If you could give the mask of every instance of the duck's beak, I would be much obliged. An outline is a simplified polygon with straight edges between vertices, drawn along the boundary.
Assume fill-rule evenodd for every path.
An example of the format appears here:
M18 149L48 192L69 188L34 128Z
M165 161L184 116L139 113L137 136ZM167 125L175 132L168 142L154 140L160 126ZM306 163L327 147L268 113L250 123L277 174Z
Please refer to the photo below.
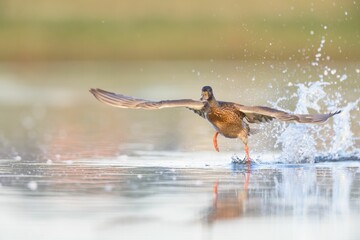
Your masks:
M204 93L202 93L201 96L200 101L204 101L205 100L204 97Z

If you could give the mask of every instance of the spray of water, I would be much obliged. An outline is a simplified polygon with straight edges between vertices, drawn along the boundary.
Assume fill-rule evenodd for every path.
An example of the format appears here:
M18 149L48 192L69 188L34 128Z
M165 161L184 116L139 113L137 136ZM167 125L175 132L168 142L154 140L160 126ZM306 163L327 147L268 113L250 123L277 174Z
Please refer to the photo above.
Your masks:
M285 162L298 163L303 162L312 163L318 161L360 160L360 152L356 145L356 137L352 131L352 123L351 112L359 109L360 98L350 103L345 99L339 90L332 94L327 94L327 88L331 86L347 79L347 75L336 74L337 70L325 66L319 77L318 81L302 84L289 85L297 87L297 93L293 95L297 100L296 108L294 112L304 114L308 114L311 109L317 112L332 112L338 110L342 110L341 114L335 116L325 124L299 124L295 123L289 124L285 124L279 123L276 129L277 140L275 146L281 146L282 149L279 161ZM317 52L315 64L311 63L313 67L319 67L319 57ZM336 82L332 81L326 82L325 79L332 76L336 78ZM319 53L325 41L325 38L322 38ZM278 105L280 101L271 104L275 107L280 108Z

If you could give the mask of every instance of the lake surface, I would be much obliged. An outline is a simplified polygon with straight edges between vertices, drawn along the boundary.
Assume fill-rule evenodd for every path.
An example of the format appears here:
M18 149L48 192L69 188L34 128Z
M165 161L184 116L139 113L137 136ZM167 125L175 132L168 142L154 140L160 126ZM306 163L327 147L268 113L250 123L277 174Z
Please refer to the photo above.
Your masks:
M85 62L16 64L12 63L0 63L0 212L0 239L237 239L241 238L294 239L360 239L360 148L359 93L360 63L331 62L316 64L301 62L254 62L216 61L186 62L119 62L99 63ZM232 159L244 157L243 143L235 140L218 137L220 153L215 152L212 145L213 129L207 122L187 109L169 109L158 111L131 110L111 108L100 103L88 92L89 88L96 87L148 99L200 98L200 88L211 84L218 99L249 105L266 105L293 112L327 112L339 109L344 111L323 125L284 124L274 121L264 126L255 126L263 131L250 137L250 154L256 162L250 166L232 163Z

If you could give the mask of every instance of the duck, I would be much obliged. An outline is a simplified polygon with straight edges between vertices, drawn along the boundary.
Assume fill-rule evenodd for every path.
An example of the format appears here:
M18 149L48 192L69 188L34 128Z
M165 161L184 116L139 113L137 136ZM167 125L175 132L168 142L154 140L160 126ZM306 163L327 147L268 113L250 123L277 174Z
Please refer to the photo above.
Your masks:
M152 101L111 92L97 88L91 88L89 91L93 94L96 99L105 104L115 107L121 108L154 110L168 108L186 108L192 111L208 121L213 126L215 130L213 137L213 145L216 151L219 152L217 138L219 134L227 138L239 139L244 143L245 156L245 160L248 164L251 161L248 144L248 137L255 132L250 126L252 124L269 122L275 119L281 121L291 121L301 123L311 123L313 124L326 122L329 118L341 112L340 110L323 114L294 114L280 110L264 106L247 106L232 102L218 101L215 97L212 87L208 86L204 86L201 90L201 100L184 99Z

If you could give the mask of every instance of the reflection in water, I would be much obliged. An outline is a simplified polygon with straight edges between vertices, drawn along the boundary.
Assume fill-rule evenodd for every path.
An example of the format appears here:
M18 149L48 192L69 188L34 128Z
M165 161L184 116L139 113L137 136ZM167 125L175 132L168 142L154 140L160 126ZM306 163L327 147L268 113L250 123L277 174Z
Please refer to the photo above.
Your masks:
M354 171L356 169L345 169L341 168L343 169L333 169L333 183L332 204L332 208L335 214L349 214L350 208L351 194L351 190L353 181Z
M207 212L206 218L207 222L212 223L216 221L229 220L239 218L273 216L281 216L285 217L289 216L306 218L331 216L336 215L348 216L353 214L357 215L360 214L360 205L355 201L359 201L360 193L360 167L358 163L351 167L345 165L341 167L306 165L280 165L279 168L272 166L268 169L259 169L247 167L236 171L236 174L245 175L245 179L241 190L234 184L230 186L223 184L215 185L214 202ZM248 188L250 176L252 174L252 188Z
M248 195L248 186L250 178L251 171L251 167L249 163L244 163L247 165L244 167L245 181L242 190L234 189L234 191L219 194L219 183L217 179L214 188L214 194L213 205L209 210L206 217L207 221L210 223L221 220L225 220L242 217L242 216L246 210L246 202Z
M12 236L19 225L33 232L43 232L42 222L53 224L61 220L61 229L68 229L69 234L73 231L86 231L80 227L84 225L94 226L92 231L97 234L111 233L123 236L128 239L141 237L136 229L141 228L145 233L155 228L163 229L164 236L159 239L166 239L172 231L180 232L177 240L191 233L196 233L203 225L204 218L209 227L204 234L210 237L217 232L227 235L228 226L239 228L245 227L254 230L251 226L261 225L264 220L268 226L278 227L295 221L299 231L304 223L297 221L315 222L323 234L329 234L325 231L344 233L348 236L360 236L352 224L360 219L360 162L289 165L272 164L266 165L239 166L235 168L223 163L227 159L209 160L210 153L202 158L184 158L165 153L150 157L132 156L125 158L69 161L61 160L50 163L40 163L10 160L0 160L0 209L3 217L0 224L6 228L5 236ZM329 219L343 228L328 229L326 224ZM232 233L234 237L241 237L244 231ZM56 234L60 229L53 229L48 235ZM206 208L205 216L199 216ZM186 233L181 234L181 229L186 229ZM212 191L218 178L219 182ZM150 166L149 161L157 165ZM26 224L31 220L32 225Z

